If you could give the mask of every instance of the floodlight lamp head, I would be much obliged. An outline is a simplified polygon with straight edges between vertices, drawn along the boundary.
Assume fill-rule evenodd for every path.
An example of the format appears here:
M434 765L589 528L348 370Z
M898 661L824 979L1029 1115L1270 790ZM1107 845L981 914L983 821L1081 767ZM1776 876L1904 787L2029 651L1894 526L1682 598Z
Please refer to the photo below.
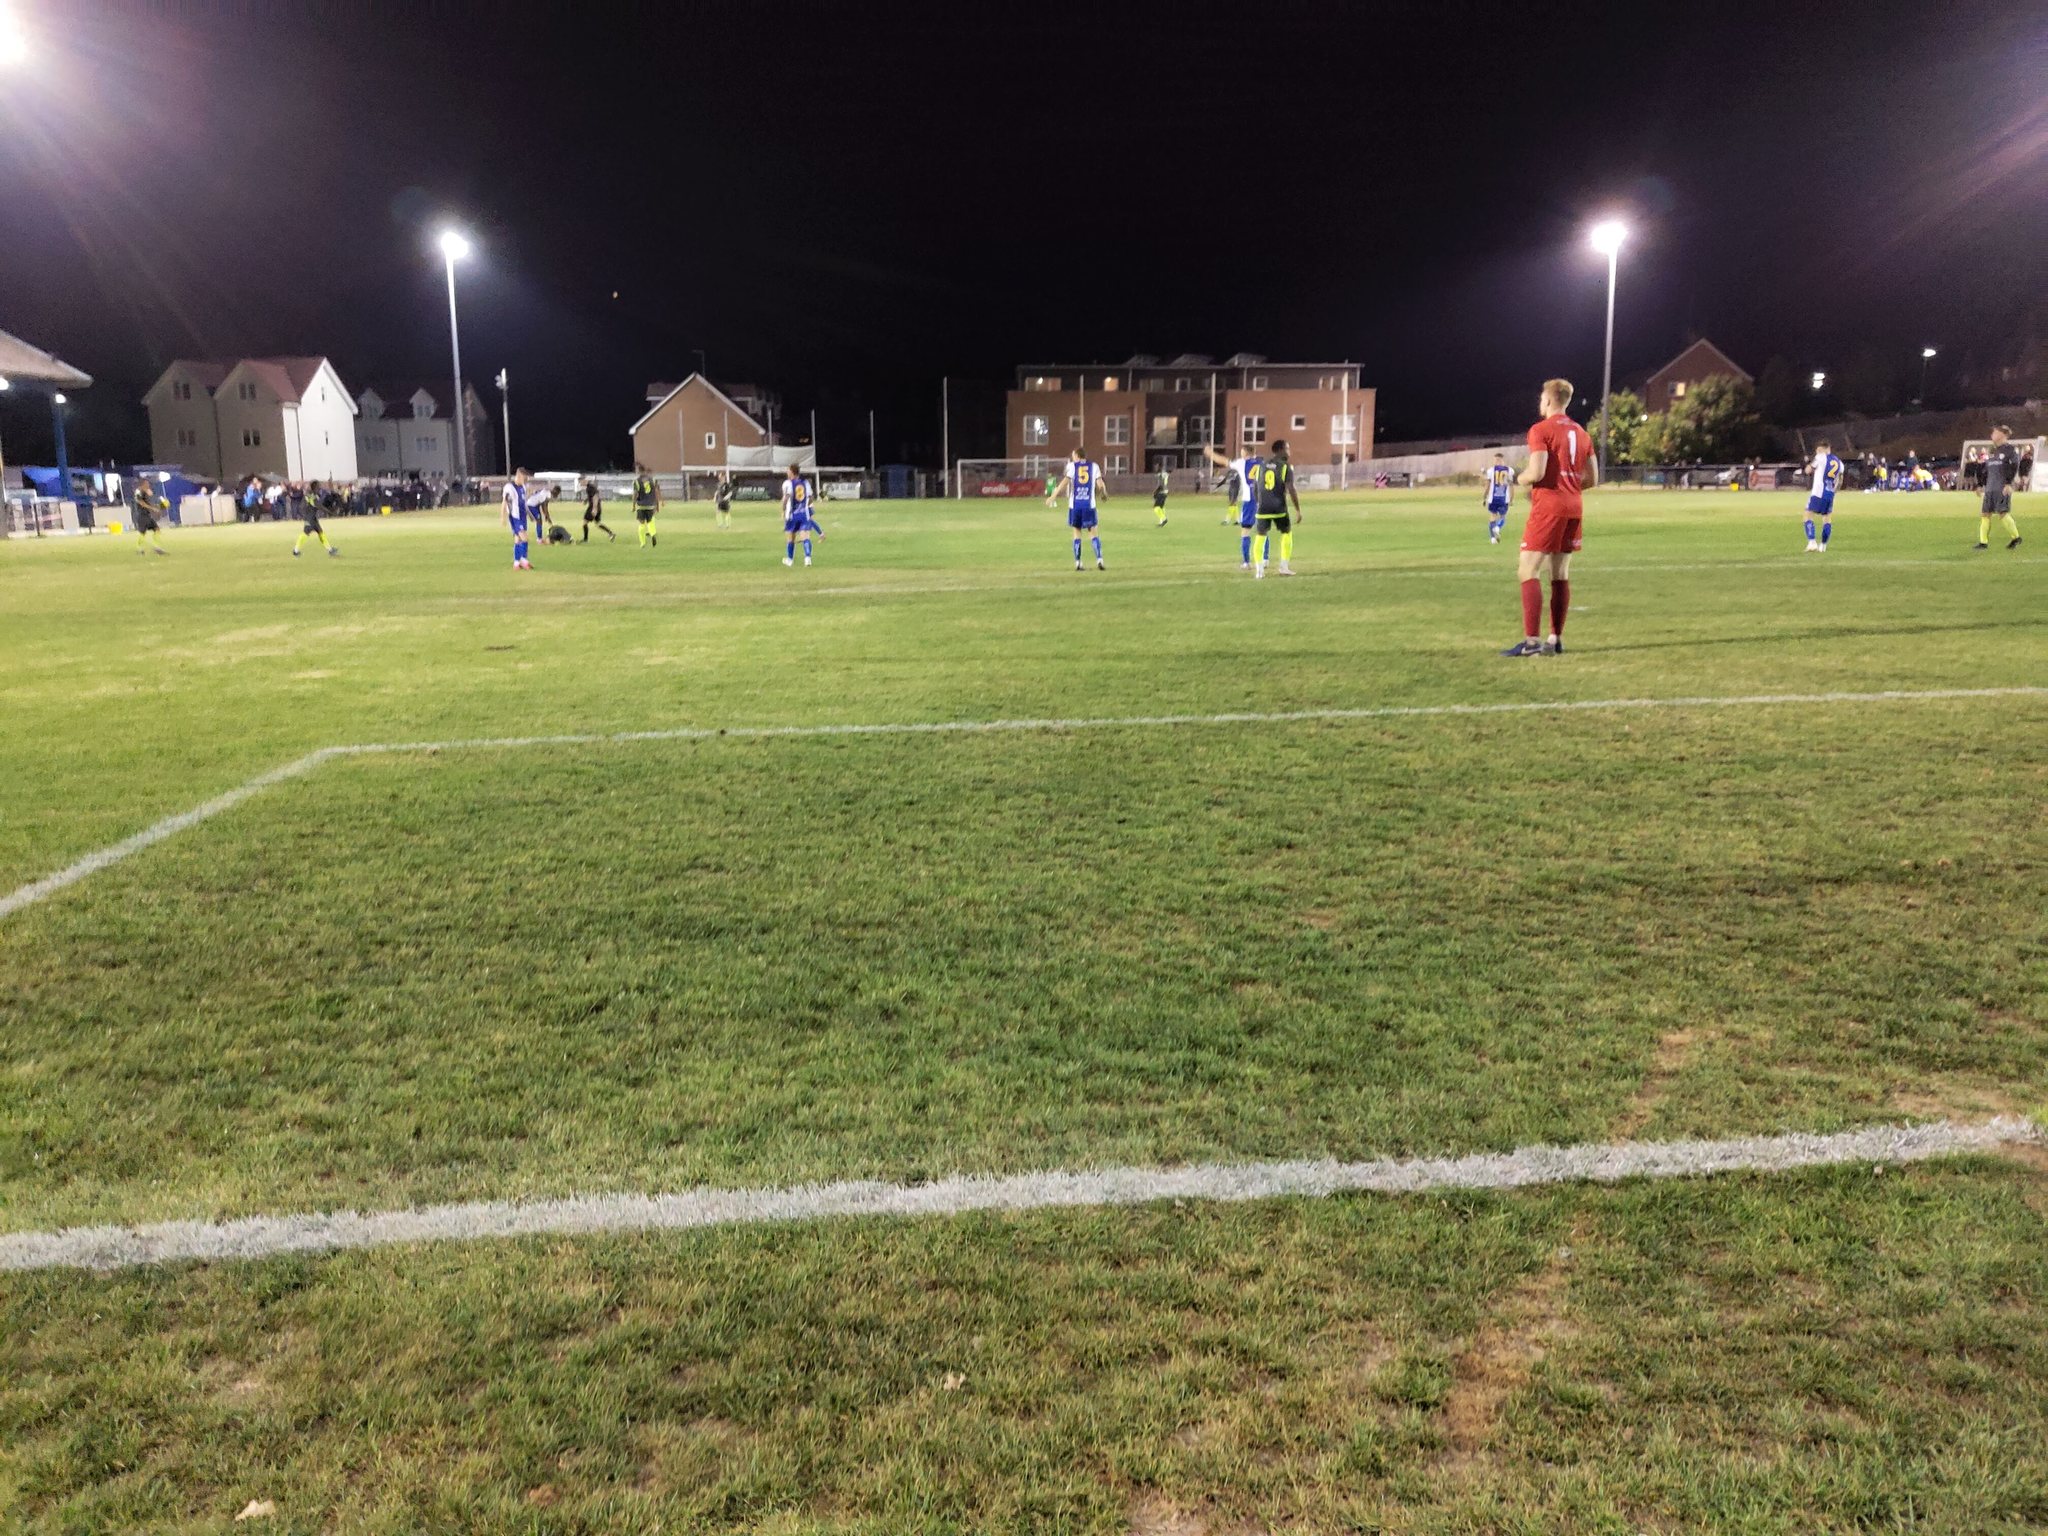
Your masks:
M31 52L26 30L15 15L5 5L0 5L0 68L19 66L26 63Z
M68 403L68 398L63 392L58 392L53 395L53 401L56 405L61 406Z
M1590 242L1595 250L1604 255L1612 257L1618 252L1627 235L1627 227L1617 220L1605 220L1593 226L1589 234Z
M1922 349L1921 356L1925 359L1930 359L1936 356L1937 352L1935 348L1929 346Z
M451 262L465 258L471 252L471 243L464 235L452 228L442 232L438 239L439 248L446 259Z

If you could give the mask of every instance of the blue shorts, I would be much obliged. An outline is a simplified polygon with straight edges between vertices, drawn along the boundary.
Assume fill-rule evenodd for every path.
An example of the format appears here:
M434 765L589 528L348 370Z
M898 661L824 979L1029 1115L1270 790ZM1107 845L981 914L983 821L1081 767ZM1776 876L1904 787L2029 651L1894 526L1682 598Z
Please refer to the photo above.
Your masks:
M1097 526L1097 510L1091 506L1076 506L1069 509L1067 519L1070 527L1077 530L1091 529Z
M515 516L508 521L512 532L515 537L523 536L526 532L527 522L526 518L522 516Z
M1509 503L1505 501L1489 501L1486 506L1486 510L1490 516L1503 516L1509 511Z
M1806 504L1806 512L1811 513L1818 513L1824 516L1831 515L1833 495L1810 495Z
M1247 505L1240 509L1239 525L1242 529L1251 530L1256 527L1257 515L1255 505Z
M805 532L810 527L814 526L806 513L800 512L793 512L785 515L784 532L791 535Z

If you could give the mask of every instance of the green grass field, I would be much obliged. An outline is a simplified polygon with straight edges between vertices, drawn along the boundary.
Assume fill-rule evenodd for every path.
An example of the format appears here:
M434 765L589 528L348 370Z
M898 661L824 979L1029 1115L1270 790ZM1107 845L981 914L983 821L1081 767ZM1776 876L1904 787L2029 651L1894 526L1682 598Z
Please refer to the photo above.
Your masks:
M2048 694L946 733L581 742L342 755L0 920L0 1231L487 1199L1234 1160L1432 1154L2041 1112L2048 1090ZM2048 1526L2048 1156L2025 1146L2004 1157L1521 1193L1279 1200L436 1245L122 1271L0 1273L0 1531L220 1531L253 1499L271 1531L1273 1532L2028 1531ZM1311 497L1292 581L1243 577L1215 500L1178 497L1166 529L1133 497L1106 513L1107 573L1072 572L1061 517L1034 503L828 505L817 567L787 571L766 510L670 512L659 544L546 548L519 574L489 511L330 523L341 557L290 559L293 524L169 533L166 559L119 538L1 543L0 895L322 746L729 727L1137 717L1632 699L2048 687L2048 582L2034 546L1978 554L1966 497L1847 497L1830 554L1805 556L1795 496L1602 492L1592 501L1564 657L1517 662L1513 550L1488 546L1474 492ZM2015 512L2048 549L2047 495Z

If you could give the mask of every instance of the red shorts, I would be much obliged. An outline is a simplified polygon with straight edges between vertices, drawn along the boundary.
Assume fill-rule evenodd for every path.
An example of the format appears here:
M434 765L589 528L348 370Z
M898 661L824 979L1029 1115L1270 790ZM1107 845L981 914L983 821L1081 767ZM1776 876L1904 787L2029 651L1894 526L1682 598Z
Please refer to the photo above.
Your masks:
M1565 554L1577 552L1581 547L1582 518L1576 517L1559 517L1554 514L1531 511L1526 521L1520 546L1521 551L1551 554Z

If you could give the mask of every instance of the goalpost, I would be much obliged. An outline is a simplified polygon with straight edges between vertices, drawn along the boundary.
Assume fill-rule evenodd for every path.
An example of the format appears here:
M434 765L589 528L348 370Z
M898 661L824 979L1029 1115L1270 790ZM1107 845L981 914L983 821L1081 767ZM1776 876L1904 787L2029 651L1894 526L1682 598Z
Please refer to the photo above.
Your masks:
M2030 438L2014 437L2007 441L2019 456L2023 466L2031 459L2032 469L2015 478L2014 489L2022 484L2030 484L2025 475L2038 475L2045 454L2048 450L2048 435ZM1989 438L1981 439L1966 439L1962 445L1957 480L1958 488L1981 489L1981 480L1971 484L1970 471L1976 454L1994 446Z
M1016 458L995 459L989 458L960 459L956 462L954 483L957 495L966 498L1044 496L1046 480L1059 474L1064 462L1046 454Z

